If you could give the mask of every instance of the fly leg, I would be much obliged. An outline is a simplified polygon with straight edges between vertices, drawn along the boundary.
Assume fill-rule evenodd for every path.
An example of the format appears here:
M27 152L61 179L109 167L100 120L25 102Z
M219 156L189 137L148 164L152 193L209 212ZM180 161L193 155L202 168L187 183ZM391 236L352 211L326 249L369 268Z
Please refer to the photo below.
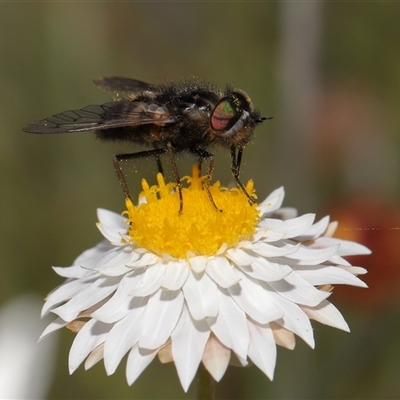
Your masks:
M164 172L160 156L158 153L154 155L157 166L158 172L162 174L164 177ZM154 149L160 149L155 143L154 145Z
M242 147L238 147L238 151L236 155L236 146L232 146L231 149L231 171L237 183L243 192L247 197L251 205L255 204L256 203L256 199L249 194L241 180L239 178L240 173L240 169L242 158L243 149Z
M170 142L168 142L165 151L167 152L171 162L172 167L172 171L174 175L176 183L178 190L180 205L178 214L181 215L183 210L183 202L182 189L182 185L177 166L174 152L174 148Z
M201 167L204 160L207 159L209 160L207 171L206 178L204 182L204 188L212 204L216 210L222 212L215 203L209 188L210 186L214 168L214 160L215 156L211 153L203 149L197 148L193 148L189 150L198 157L199 174L201 175Z
M132 197L129 190L124 174L123 174L121 162L133 159L148 158L154 156L160 163L159 168L163 169L162 168L160 159L160 155L166 153L167 150L164 148L158 148L156 149L133 153L115 155L113 159L114 166L119 180L119 182L125 197L133 201Z

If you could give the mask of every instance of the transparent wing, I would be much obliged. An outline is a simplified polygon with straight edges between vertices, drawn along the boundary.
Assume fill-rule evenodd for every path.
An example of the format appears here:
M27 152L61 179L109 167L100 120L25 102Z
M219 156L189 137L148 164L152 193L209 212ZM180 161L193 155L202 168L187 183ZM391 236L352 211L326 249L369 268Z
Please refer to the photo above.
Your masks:
M149 104L142 102L116 101L100 105L90 105L81 109L66 111L35 122L27 125L23 129L25 132L43 134L64 133L99 130L120 127L136 126L148 124L153 124L158 126L162 126L174 124L179 120L179 117L171 115L166 108L155 104Z
M134 92L140 90L149 90L153 91L157 88L153 85L149 84L139 80L129 78L117 77L100 77L102 78L97 78L93 80L96 86L104 90L111 92Z

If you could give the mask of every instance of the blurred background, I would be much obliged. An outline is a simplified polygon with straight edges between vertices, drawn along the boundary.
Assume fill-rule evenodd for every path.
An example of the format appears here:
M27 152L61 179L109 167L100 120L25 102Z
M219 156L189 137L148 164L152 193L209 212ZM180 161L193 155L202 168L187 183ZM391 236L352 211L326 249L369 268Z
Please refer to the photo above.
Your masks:
M400 184L399 152L400 148L400 3L389 2L220 2L10 2L0 4L0 128L1 198L0 305L6 310L13 301L39 317L41 299L63 280L52 271L51 265L69 266L82 251L95 245L102 237L95 227L97 206L120 212L125 205L112 164L112 155L136 150L127 146L97 142L91 133L64 135L33 135L22 132L23 125L61 111L109 101L111 96L92 85L92 78L110 75L131 77L154 83L195 75L222 86L231 83L247 92L262 115L275 117L258 128L252 144L244 151L243 181L254 178L260 200L278 186L285 185L286 197L284 205L297 207L300 213L316 212L318 219L327 213L340 222L338 236L361 242L371 248L374 255L350 260L369 269L365 278L371 289L336 288L331 300L338 305L352 329L351 335L315 323L316 350L309 349L299 338L295 351L279 350L274 382L270 382L256 367L242 369L231 367L217 387L217 399L400 398L400 343L398 339L400 324ZM105 399L189 399L195 397L195 385L184 395L173 366L154 361L132 387L127 387L123 362L115 375L107 378L102 362L86 372L82 367L69 377L66 359L74 335L65 329L36 358L36 367L44 367L42 391L34 392L31 372L18 379L26 389L25 398L69 399L78 398ZM231 181L229 153L217 151L215 177L227 186ZM36 320L13 310L14 319L24 323L24 330L37 333ZM180 160L180 174L190 173L190 156ZM139 193L140 170L132 184L132 193ZM139 168L148 173L146 163Z

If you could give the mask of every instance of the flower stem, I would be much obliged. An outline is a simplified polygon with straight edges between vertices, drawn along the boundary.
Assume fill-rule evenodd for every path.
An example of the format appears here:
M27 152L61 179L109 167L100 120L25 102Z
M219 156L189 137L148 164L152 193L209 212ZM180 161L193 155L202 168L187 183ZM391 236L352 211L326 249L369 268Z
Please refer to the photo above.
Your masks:
M200 364L199 370L197 372L197 400L214 400L215 396L215 381L203 365L204 364Z

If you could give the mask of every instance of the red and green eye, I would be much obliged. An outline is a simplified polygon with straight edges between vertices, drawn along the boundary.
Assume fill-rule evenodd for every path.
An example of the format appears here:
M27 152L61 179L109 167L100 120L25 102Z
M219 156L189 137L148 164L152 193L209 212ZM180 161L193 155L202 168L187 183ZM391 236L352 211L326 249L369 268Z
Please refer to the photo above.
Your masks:
M241 116L243 111L248 108L248 104L245 98L241 94L237 93L233 93L221 99L212 112L210 120L210 124L212 129L218 131L226 131L232 128Z

